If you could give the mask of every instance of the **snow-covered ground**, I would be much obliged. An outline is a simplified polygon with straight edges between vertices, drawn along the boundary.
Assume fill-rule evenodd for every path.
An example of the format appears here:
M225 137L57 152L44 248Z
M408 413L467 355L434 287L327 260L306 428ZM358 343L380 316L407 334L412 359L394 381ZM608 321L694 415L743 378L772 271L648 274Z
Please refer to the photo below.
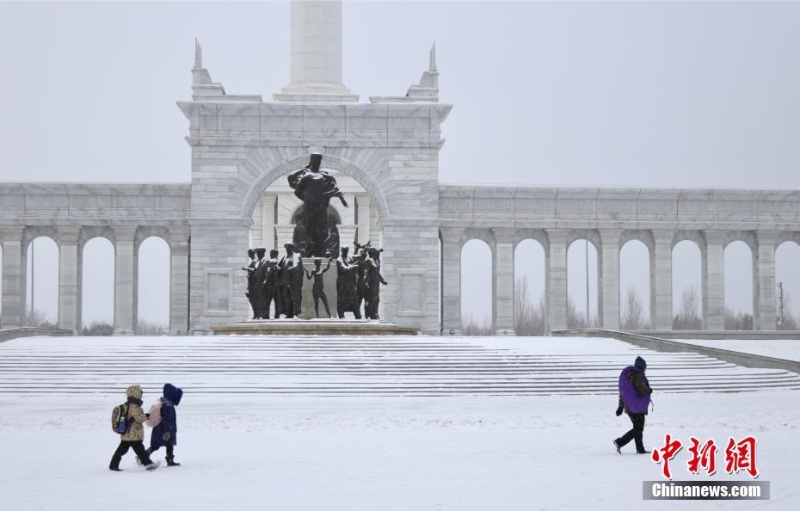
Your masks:
M800 361L800 340L785 339L751 340L737 339L715 340L681 339L674 339L674 341L702 346L719 348L746 353L760 355L794 361Z
M714 439L722 452L729 437L756 436L759 480L771 482L771 501L642 501L642 481L662 479L660 465L626 447L620 457L610 442L631 427L627 416L615 417L616 396L606 393L570 395L466 395L458 393L445 397L406 397L391 395L343 397L243 391L261 377L255 362L250 380L240 374L244 366L231 367L212 356L189 377L187 366L172 374L168 364L158 364L160 379L185 387L186 393L178 411L179 429L176 459L184 465L147 472L136 466L131 452L122 461L123 473L112 473L106 468L119 439L108 425L111 408L124 399L123 385L155 379L150 358L139 358L124 350L143 346L156 358L172 357L180 367L175 350L182 348L194 365L205 356L195 347L222 340L166 338L106 338L105 348L131 367L124 384L111 372L83 370L102 358L95 339L22 339L0 344L0 361L24 358L25 348L37 347L70 361L67 369L44 366L0 379L0 432L0 510L105 510L146 506L171 510L423 510L650 509L654 510L735 509L795 510L800 506L800 462L795 456L800 430L800 391L774 390L738 393L699 392L661 393L656 370L652 376L655 407L646 420L645 443L650 448L661 447L667 432L688 445L691 435L701 440ZM583 358L619 356L629 364L637 353L654 362L661 355L612 341L582 340L593 344L530 342L527 349L558 359L574 351ZM751 480L747 473L725 474L723 452L717 455L718 472L714 476L690 475L686 468L689 453L685 447L671 463L674 480ZM505 348L508 363L514 366L521 341L460 340L458 346ZM191 392L205 369L215 386L229 379L237 385L228 392ZM13 381L53 382L53 392L24 393ZM71 387L81 389L88 379L112 392L70 392ZM569 369L547 373L571 381ZM145 406L159 395L146 387ZM153 456L163 461L163 449ZM257 353L253 346L241 350ZM311 357L324 357L316 350Z

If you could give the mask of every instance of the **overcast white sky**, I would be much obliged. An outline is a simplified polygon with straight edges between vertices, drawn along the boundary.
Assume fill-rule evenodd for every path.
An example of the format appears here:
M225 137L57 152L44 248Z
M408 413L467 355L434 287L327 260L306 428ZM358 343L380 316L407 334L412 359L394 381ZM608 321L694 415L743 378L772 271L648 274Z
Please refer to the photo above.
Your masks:
M447 142L441 152L440 181L450 183L512 183L582 186L757 188L800 189L800 3L607 2L403 2L344 2L344 83L365 102L370 95L402 95L427 67L430 44L436 40L441 100L455 106L442 131ZM187 182L190 178L190 149L183 139L189 125L174 103L189 98L195 36L203 44L205 66L229 93L260 94L267 100L289 82L288 2L212 3L82 3L0 3L0 181ZM777 272L794 296L800 296L800 248L792 246ZM749 310L751 281L741 271L727 284L731 307ZM580 276L570 274L571 292L579 303L585 303ZM645 294L644 277L628 277L622 274ZM642 256L630 268L648 268ZM144 306L141 316L161 320ZM52 293L37 291L37 309L40 301ZM736 264L747 266L744 251ZM683 285L676 275L676 295Z

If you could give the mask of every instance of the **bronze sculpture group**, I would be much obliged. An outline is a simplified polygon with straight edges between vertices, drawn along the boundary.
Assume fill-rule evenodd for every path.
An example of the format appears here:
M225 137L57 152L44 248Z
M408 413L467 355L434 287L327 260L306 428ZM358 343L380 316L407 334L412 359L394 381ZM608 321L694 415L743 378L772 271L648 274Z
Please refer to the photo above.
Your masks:
M253 319L270 319L270 309L274 308L273 319L279 319L281 315L289 319L301 314L302 289L304 280L314 280L312 292L316 316L319 317L319 302L322 301L328 317L332 318L322 276L329 270L333 259L329 258L326 267L322 268L322 258L315 258L313 271L304 270L302 259L290 242L284 246L287 252L278 260L278 250L271 250L269 258L265 256L266 249L262 248L247 250L251 261L243 270L247 271L247 296L253 311ZM356 244L356 256L348 257L348 247L343 247L341 255L336 259L337 316L344 320L346 311L352 313L356 319L362 319L361 309L363 303L364 319L379 319L380 285L388 285L381 273L380 250L371 247L369 243L362 245Z
M330 224L327 213L330 199L335 197L340 199L344 207L348 205L333 176L320 168L322 154L313 153L306 167L288 176L289 185L295 190L295 195L303 201L302 215L298 220L301 230L295 229L295 240L299 237L300 252L294 243L285 243L286 253L278 260L278 250L271 250L267 259L265 248L247 250L250 262L243 270L247 271L247 295L253 311L253 319L269 319L271 305L274 305L274 319L281 317L292 318L301 314L303 279L314 280L312 292L316 316L319 317L319 300L323 302L327 316L331 317L327 296L325 292L323 275L328 271L336 253L336 267L337 315L342 320L349 311L357 320L362 318L361 310L363 302L364 317L368 319L379 319L380 285L387 285L381 274L381 254L383 250L355 243L354 257L348 257L349 247L339 248L338 234ZM304 271L302 256L314 258L314 271ZM325 268L320 268L324 258L329 262Z

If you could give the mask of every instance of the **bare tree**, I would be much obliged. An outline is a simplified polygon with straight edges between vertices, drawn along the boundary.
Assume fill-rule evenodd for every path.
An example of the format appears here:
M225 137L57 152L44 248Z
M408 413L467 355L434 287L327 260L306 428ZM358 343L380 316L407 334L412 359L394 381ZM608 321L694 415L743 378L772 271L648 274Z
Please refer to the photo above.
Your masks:
M753 315L751 314L739 312L726 307L724 311L724 330L753 330Z
M586 315L580 311L578 311L576 306L571 297L568 297L567 304L567 328L573 329L577 328L579 329L589 327L587 320Z
M780 330L797 330L797 322L791 310L790 297L789 293L785 291L783 301L783 316L782 321L780 321L777 328Z
M151 323L143 320L139 320L138 322L136 334L139 335L147 335L151 336L156 335L168 335L168 328L161 324Z
M539 335L544 335L545 331L545 309L543 297L537 305L532 302L527 280L523 278L517 278L515 284L514 319L514 326L515 334L528 336Z
M622 328L629 330L639 330L647 328L644 318L642 303L637 291L633 286L627 289L622 318Z
M97 321L93 321L88 325L84 327L82 331L82 335L87 336L109 336L113 335L114 331L114 327L108 323Z
M673 318L673 330L698 330L702 329L702 320L698 314L698 305L699 303L697 290L693 285L684 289L681 296L681 305L679 313Z
M31 313L26 316L25 321L26 326L42 328L49 329L56 329L58 328L57 324L51 322L44 311L36 309Z
M469 314L466 318L462 318L462 334L466 336L489 336L493 335L491 321L491 319L480 321L476 320L472 314Z

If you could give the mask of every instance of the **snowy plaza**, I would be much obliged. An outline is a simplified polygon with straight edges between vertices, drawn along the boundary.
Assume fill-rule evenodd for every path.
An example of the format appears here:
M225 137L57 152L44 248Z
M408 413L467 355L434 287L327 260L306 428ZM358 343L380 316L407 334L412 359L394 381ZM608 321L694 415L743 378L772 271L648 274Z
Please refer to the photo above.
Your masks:
M24 338L0 343L0 449L10 461L0 468L3 510L78 509L87 511L157 504L173 510L271 509L388 510L453 510L618 509L643 505L648 509L796 509L800 502L797 459L792 455L798 439L800 376L781 370L743 368L691 353L656 353L610 339L544 338L416 338L276 338L228 337ZM627 416L615 417L617 375L638 355L647 358L655 408L647 416L644 438L647 449L661 448L666 432L688 445L689 438L714 439L721 450L728 438L756 437L759 480L772 484L769 501L642 501L642 481L663 479L662 466L634 453L632 443L618 456L610 441L631 427ZM175 456L182 466L148 472L135 464L132 452L122 459L123 473L110 473L106 467L119 438L109 428L110 409L123 400L127 385L142 384L145 408L157 399L165 381L181 386L186 394L177 412L180 437ZM715 476L689 474L685 465L689 457L686 447L670 462L674 480L753 480L747 473L726 474L721 451ZM788 358L795 358L790 340L771 343ZM152 457L163 462L163 449Z
M5 94L0 94L0 504L0 511L245 511L800 510L800 263L800 58L800 2L387 2L294 0L247 2L0 2L0 56ZM655 489L764 489L757 499L669 500Z

